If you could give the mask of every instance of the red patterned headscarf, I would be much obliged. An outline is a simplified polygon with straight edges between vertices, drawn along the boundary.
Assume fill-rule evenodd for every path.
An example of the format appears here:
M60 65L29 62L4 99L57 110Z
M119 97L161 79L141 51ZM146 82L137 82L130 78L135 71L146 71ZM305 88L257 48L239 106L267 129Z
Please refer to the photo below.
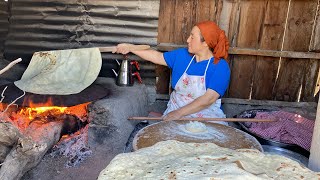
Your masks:
M196 24L196 26L200 29L202 36L203 36L205 41L208 45L209 47L213 49L214 60L214 64L217 64L220 60L220 58L227 60L228 55L229 43L224 31L219 28L216 23L215 23L211 21L206 21Z

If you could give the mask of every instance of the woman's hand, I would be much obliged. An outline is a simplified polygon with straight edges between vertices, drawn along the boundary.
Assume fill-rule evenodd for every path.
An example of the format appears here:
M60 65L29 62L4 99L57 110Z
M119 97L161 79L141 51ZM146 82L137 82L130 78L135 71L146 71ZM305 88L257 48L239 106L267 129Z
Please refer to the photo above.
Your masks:
M178 120L184 116L180 113L179 109L177 110L175 110L169 113L163 117L164 122L165 121Z
M130 48L135 45L131 44L125 43L120 43L122 44L118 44L116 47L115 51L111 52L113 53L128 54L130 52Z

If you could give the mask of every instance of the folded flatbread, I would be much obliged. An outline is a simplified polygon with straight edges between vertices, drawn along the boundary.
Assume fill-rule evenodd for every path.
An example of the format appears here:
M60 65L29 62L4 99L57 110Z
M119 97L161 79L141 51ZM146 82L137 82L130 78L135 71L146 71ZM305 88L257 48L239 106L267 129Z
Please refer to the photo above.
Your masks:
M62 95L77 94L92 84L97 78L101 68L102 62L101 54L98 48L84 48L80 49L61 50L51 51L35 52L30 62L20 81L13 82L18 88L27 92L38 94L49 94Z

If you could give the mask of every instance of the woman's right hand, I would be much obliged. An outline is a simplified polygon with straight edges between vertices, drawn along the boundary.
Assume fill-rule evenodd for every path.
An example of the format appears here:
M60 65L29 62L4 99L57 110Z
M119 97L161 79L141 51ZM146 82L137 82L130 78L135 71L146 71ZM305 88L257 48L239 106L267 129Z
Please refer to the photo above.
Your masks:
M125 43L120 43L122 44L118 44L116 47L116 51L111 52L113 53L128 54L130 51L130 47L134 46L133 44Z

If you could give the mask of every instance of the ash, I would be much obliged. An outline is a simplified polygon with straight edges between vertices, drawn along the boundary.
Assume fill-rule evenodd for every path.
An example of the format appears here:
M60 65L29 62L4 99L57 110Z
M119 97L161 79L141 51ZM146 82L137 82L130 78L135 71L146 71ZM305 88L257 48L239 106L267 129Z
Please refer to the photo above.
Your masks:
M89 128L88 124L86 127L80 130L76 133L67 138L61 139L60 142L53 147L50 154L53 158L54 157L58 155L62 155L69 158L65 165L67 168L79 166L80 163L82 162L92 154L92 152L87 145L88 139L88 126Z

